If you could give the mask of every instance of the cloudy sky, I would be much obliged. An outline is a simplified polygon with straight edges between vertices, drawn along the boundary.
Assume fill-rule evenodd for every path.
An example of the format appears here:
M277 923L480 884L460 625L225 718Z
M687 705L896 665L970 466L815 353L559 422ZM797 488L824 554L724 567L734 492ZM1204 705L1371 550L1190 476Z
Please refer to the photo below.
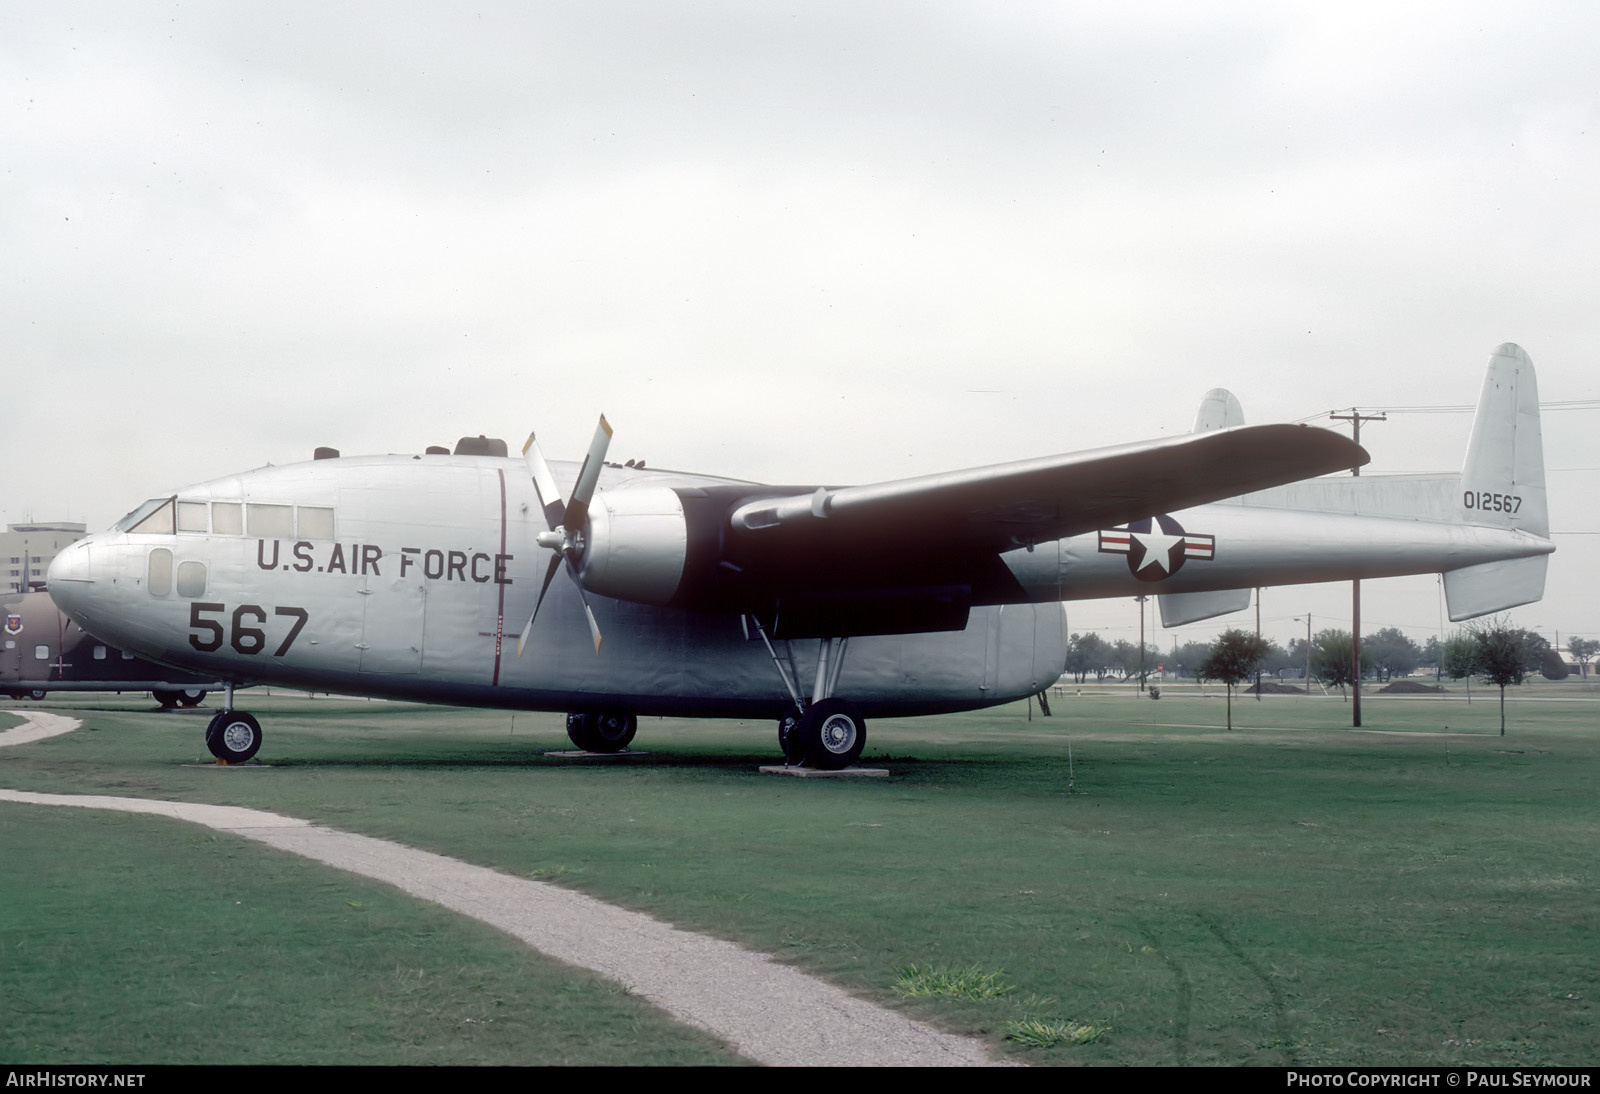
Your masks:
M1491 349L1514 340L1533 356L1547 408L1545 441L1556 543L1546 601L1514 613L1521 626L1600 635L1600 369L1600 13L1589 3L990 3L970 2L172 3L7 1L0 11L0 520L75 519L102 528L144 499L191 482L336 446L346 453L412 452L471 433L519 439L535 428L551 456L580 455L600 411L616 426L615 458L770 481L860 483L1184 432L1207 388L1234 389L1252 421L1299 420L1353 406L1392 413L1363 432L1377 473L1457 468L1471 415L1404 410L1473 404ZM1370 582L1363 630L1397 624L1421 640L1440 628L1436 580ZM1272 638L1350 621L1347 586L1268 590L1263 625ZM1137 633L1136 608L1122 600L1073 608L1072 628ZM1233 619L1178 635L1206 638Z

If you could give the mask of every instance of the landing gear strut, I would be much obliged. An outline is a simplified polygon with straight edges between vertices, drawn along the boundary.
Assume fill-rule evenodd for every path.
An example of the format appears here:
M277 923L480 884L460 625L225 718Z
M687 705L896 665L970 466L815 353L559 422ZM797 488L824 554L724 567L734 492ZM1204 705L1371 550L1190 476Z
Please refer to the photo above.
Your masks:
M746 616L763 640L791 698L792 706L785 709L778 719L778 739L787 764L827 770L840 770L854 765L859 760L866 741L865 720L856 704L834 695L848 642L848 638L822 639L819 647L812 698L809 703L802 699L789 670L778 656L759 621L753 616Z

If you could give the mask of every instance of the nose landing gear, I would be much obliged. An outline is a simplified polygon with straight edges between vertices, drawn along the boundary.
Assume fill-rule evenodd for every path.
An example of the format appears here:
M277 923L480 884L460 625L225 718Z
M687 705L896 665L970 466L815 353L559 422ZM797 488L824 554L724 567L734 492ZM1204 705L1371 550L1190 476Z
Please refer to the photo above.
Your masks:
M233 709L233 684L227 684L223 709L210 720L206 728L205 739L208 749L222 764L240 764L254 757L262 744L262 732L258 721L251 714Z
M212 717L208 724L205 736L207 747L218 760L226 764L240 764L254 757L262 744L262 732L259 724L253 716L245 712L226 710Z

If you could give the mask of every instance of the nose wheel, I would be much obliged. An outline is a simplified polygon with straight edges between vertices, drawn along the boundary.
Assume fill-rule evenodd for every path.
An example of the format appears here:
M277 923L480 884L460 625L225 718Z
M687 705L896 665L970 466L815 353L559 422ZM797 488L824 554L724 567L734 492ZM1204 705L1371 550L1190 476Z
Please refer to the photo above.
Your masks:
M207 747L218 760L226 764L237 764L245 762L255 756L262 743L262 731L256 719L248 713L226 709L212 718L208 724L205 736Z

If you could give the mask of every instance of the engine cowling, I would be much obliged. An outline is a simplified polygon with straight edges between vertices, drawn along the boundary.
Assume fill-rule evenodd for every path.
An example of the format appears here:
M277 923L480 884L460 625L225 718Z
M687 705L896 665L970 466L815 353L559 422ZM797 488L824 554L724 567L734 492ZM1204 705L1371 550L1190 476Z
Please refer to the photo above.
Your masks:
M682 501L673 489L662 487L630 487L597 493L588 509L585 542L578 573L584 588L601 596L663 606L673 599L682 583L688 551L688 528Z

